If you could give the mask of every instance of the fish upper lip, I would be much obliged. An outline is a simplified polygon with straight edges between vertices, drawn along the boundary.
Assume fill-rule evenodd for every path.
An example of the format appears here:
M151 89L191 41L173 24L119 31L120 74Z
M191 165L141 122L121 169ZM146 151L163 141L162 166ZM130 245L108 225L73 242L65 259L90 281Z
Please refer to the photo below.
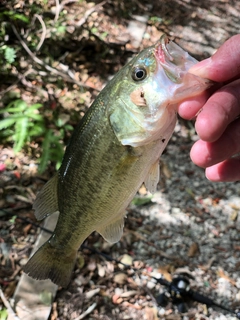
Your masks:
M170 41L166 34L163 34L160 39L158 43L155 46L155 55L157 59L161 64L165 64L168 61L173 61L173 57L171 55L168 50L167 45Z

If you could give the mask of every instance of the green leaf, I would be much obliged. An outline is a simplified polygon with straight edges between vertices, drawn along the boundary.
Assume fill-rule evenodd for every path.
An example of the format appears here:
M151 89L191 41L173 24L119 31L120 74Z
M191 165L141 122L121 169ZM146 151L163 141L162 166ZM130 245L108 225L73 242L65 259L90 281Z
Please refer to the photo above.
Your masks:
M143 197L139 197L139 196L134 197L134 198L131 203L134 205L138 206L145 205L151 203L152 197L154 196L150 195L152 196Z
M4 56L7 62L10 64L14 62L16 57L16 51L12 48L7 46L4 53Z
M21 99L16 99L18 100L13 101L10 103L9 104L6 108L0 111L0 113L8 112L11 113L20 113L24 112L27 108L27 103Z
M6 320L8 316L8 314L7 309L3 308L5 309L0 310L0 320Z
M66 29L66 26L59 26L57 29L57 33L61 34L65 33Z
M0 120L0 130L11 127L16 122L16 118L15 117L13 118L14 117L10 117L2 120Z
M17 152L21 150L24 145L25 141L26 142L28 135L27 128L28 130L28 117L27 119L26 117L21 119L16 123L15 128L16 132L14 136L15 143L14 144L14 151Z
M36 123L37 124L30 122L29 125L29 129L28 134L30 137L37 136L43 136L45 132L46 129L44 123L40 122Z
M31 113L33 114L27 114L28 118L30 118L40 122L43 121L43 116L39 114L37 114Z
M12 141L12 135L13 137L14 132L13 129L5 128L7 129L1 130L0 131L0 137L2 137L4 139ZM9 139L10 137L11 139Z
M13 16L14 20L20 20L24 22L29 23L29 18L22 14L16 14L16 12Z
M17 216L12 216L12 218L8 221L12 224L14 224L17 218Z
M10 11L4 11L1 15L9 16L11 19L16 20L20 20L27 23L29 22L29 18L22 14L17 13L13 11L9 10Z
M35 105L31 105L31 106L27 108L26 112L28 113L26 114L31 113L32 113L32 111L36 110L42 107L42 104L33 104Z

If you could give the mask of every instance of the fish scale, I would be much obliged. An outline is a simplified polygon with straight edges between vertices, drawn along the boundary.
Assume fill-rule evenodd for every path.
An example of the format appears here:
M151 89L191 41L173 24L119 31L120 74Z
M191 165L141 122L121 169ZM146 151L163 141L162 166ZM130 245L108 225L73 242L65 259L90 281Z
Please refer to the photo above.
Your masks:
M43 188L38 194L33 206L37 220L42 219L55 211L59 210L59 217L56 227L52 236L30 259L24 267L26 273L36 279L50 279L55 283L61 286L67 286L70 281L75 262L78 249L83 242L93 231L98 231L108 242L114 243L120 240L123 232L125 213L127 207L143 182L150 192L155 193L159 179L159 159L173 132L177 119L176 115L177 105L182 100L196 95L213 84L209 80L200 78L187 72L197 61L177 45L170 41L163 35L157 44L142 51L125 66L115 76L100 93L74 131L66 150L61 167L57 173Z

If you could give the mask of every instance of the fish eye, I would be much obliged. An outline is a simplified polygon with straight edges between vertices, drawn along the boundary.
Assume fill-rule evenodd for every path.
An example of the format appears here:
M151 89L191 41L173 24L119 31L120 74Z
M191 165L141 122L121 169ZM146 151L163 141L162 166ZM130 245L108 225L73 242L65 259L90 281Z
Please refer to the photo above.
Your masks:
M140 66L136 67L132 70L132 79L136 81L141 81L145 79L147 75L147 70L143 67L138 67Z

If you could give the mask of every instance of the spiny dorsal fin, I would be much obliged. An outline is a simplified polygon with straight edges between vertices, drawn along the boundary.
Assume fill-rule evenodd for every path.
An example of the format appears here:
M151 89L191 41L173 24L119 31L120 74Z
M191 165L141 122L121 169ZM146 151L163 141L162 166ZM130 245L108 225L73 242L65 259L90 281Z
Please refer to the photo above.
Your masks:
M156 192L157 186L157 185L159 181L160 174L159 161L158 161L154 163L150 169L150 170L144 182L145 186L150 193L154 194Z
M118 242L121 238L123 233L124 222L124 218L123 215L119 215L122 216L119 220L114 221L114 222L100 229L97 229L96 231L101 234L104 239L110 243L114 243ZM125 217L125 213L124 211L124 215Z
M33 208L35 211L35 215L38 220L42 220L43 219L47 216L57 211L58 211L57 187L58 179L58 174L55 174L44 186L40 192L38 193L36 198L33 204Z

